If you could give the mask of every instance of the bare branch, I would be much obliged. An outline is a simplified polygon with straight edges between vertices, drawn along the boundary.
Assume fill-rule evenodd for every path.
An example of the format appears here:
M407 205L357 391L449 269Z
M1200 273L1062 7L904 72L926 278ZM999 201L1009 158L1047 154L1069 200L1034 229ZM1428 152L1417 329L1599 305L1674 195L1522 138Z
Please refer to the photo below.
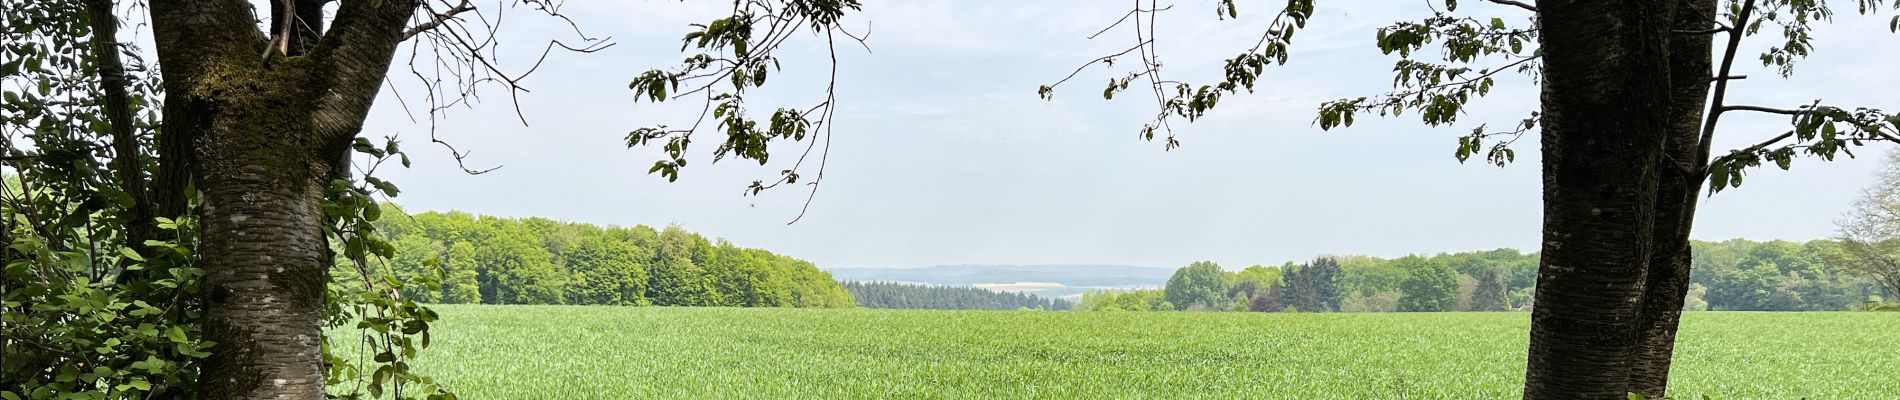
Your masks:
M1726 32L1730 29L1725 26L1717 26L1719 27L1697 30L1675 30L1673 33L1687 35L1702 35Z
M1510 0L1487 0L1487 1L1498 4L1512 6L1524 9L1533 12L1538 12L1538 9L1534 6L1530 4L1518 1Z
M1739 150L1740 151L1751 152L1767 148L1767 147L1786 139L1793 137L1794 133L1793 129L1783 133L1769 138L1756 144Z
M434 29L445 22L453 19L462 13L475 10L474 5L468 0L463 0L461 3L449 9L438 13L434 13L430 20L419 24L406 30L403 35L403 40L407 40L427 31ZM425 2L424 9L430 8Z
M1718 108L1716 112L1739 111L1751 111L1775 114L1788 115L1800 115L1814 112L1814 110L1805 109L1799 110L1784 109L1749 105L1723 105Z

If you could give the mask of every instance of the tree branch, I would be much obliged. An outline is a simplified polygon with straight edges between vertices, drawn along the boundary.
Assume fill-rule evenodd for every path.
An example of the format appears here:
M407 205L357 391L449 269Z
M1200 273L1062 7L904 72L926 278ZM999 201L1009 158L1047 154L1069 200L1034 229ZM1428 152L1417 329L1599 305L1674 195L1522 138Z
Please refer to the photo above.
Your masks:
M266 36L256 27L257 21L249 11L252 5L242 0L214 0L198 1L176 0L150 0L149 5L155 49L164 68L160 69L167 94L194 92L193 86L206 71L210 61L224 59L216 55L207 53L243 49L254 55L264 53L266 45Z
M1719 27L1696 30L1675 30L1673 33L1687 35L1701 35L1719 33L1728 31L1730 29L1725 26L1717 26Z
M396 49L404 41L403 26L420 5L418 0L341 1L330 31L322 37L311 55L332 70L327 90L322 91L312 118L322 143L334 143L350 140L361 130L362 122L384 79Z
M1713 91L1709 105L1710 109L1703 126L1695 162L1705 169L1708 163L1715 131L1721 114L1724 110L1724 102L1729 84L1733 79L1719 79L1732 76L1733 66L1740 43L1745 35L1740 29L1730 29L1726 32L1729 36L1726 45ZM1745 0L1736 18L1737 26L1744 25L1755 9L1755 0Z
M1422 88L1412 93L1419 93L1430 90L1454 86L1474 84L1484 79L1513 68L1533 60L1541 58L1541 53L1528 57L1526 57L1493 69L1485 73L1473 78L1459 82L1446 83Z
M461 3L447 10L434 14L430 20L409 28L403 33L403 39L406 40L437 27L445 22L453 19L462 13L475 10L474 5L468 0L463 0Z
M1524 9L1533 12L1538 12L1538 8L1533 5L1519 1L1509 0L1487 0L1487 1L1498 4L1512 6Z
M1117 53L1097 58L1079 66L1068 75L1052 84L1048 85L1049 88L1053 89L1072 79L1088 67L1100 63L1106 62L1111 63L1114 58L1120 57L1136 51L1151 43L1152 39L1139 42L1134 46Z
M1737 111L1751 111L1775 114L1788 115L1799 115L1811 113L1814 110L1795 110L1747 105L1723 105L1718 108L1716 112Z
M1740 151L1755 151L1763 149L1769 146L1793 136L1795 132L1790 130L1743 149Z
M110 129L113 150L112 167L118 179L120 187L132 200L124 215L125 237L128 245L145 243L156 229L150 195L142 169L141 153L133 124L132 111L127 90L130 85L120 55L121 49L117 37L118 18L113 14L113 2L109 0L87 0L85 4L89 17L92 30L91 42L97 65L96 69L104 100L103 110ZM135 271L123 271L118 278L121 284L130 277L143 274Z

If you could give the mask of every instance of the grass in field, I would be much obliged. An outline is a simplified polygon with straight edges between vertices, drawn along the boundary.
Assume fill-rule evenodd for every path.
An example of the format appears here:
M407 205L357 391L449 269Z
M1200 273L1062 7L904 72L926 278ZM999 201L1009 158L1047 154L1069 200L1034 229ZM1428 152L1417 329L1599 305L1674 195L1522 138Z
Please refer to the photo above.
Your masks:
M572 307L568 306L440 306L445 321L436 327L434 345L416 364L469 399L886 398L1323 398L1331 399L1508 398L1519 396L1529 315L1518 313L1358 314L1134 313ZM1672 393L1730 399L1896 399L1900 391L1900 313L1691 313L1684 317Z

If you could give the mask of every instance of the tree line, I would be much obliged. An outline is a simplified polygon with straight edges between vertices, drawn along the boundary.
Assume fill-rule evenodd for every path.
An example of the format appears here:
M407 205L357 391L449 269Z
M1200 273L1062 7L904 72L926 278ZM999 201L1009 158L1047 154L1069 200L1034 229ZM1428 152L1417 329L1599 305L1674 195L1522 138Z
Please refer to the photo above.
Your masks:
M1287 263L1277 266L1254 265L1239 271L1226 271L1213 262L1196 262L1178 270L1161 290L1099 291L1086 293L1075 309L1093 311L1198 311L1403 312L1532 310L1536 291L1538 254L1506 248L1495 250L1408 256L1391 259L1366 256L1325 256L1303 263ZM1831 240L1759 242L1737 239L1719 242L1693 241L1693 267L1684 311L1732 310L1739 311L1812 311L1857 309L1897 298L1868 274L1858 272L1841 243Z
M1020 293L997 292L971 287L953 287L884 282L845 282L844 287L856 301L858 306L868 308L962 310L1017 310L1021 309L1066 310L1070 308L1069 302Z
M673 225L661 230L639 224L632 227L601 226L539 218L506 218L455 212L426 212L409 216L393 205L384 205L385 215L376 222L378 230L387 234L397 254L386 263L401 280L424 283L401 286L404 296L421 302L463 304L540 304L843 308L854 306L851 293L810 262L758 249L740 247L723 240L711 240ZM340 284L352 284L362 275L354 266L340 262L334 270Z

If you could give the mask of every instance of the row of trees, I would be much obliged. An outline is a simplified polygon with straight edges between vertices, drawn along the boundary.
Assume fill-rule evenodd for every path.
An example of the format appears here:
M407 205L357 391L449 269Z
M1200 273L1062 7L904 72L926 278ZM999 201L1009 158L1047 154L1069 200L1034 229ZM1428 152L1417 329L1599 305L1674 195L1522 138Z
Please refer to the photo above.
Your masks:
M1361 312L1498 311L1512 309L1509 284L1513 271L1529 272L1536 257L1504 248L1496 251L1443 254L1431 257L1410 256L1389 260L1363 256L1321 257L1307 263L1272 266L1255 265L1237 272L1227 272L1213 262L1197 262L1178 270L1163 289L1122 292L1099 291L1085 294L1078 309L1096 311L1247 311ZM1528 302L1529 290L1523 290L1520 302ZM1534 276L1523 280L1527 286ZM1459 268L1470 270L1470 274L1462 273Z
M1289 263L1272 267L1256 265L1231 273L1210 262L1197 262L1179 269L1162 290L1087 293L1077 309L1097 311L1206 311L1399 312L1527 310L1533 308L1538 254L1508 249L1388 258L1361 256L1322 257L1306 263ZM1738 239L1720 242L1693 242L1694 266L1684 310L1810 311L1855 309L1870 301L1894 298L1871 275L1851 266L1856 262L1840 241L1818 240L1802 243L1783 241L1758 242Z
M988 290L970 287L953 287L884 282L846 282L844 287L856 301L858 306L869 308L962 310L1016 310L1021 309L1066 310L1070 305L1065 301L1048 299L1022 293L995 292Z
M1867 275L1856 272L1842 242L1823 240L1800 243L1783 241L1753 242L1738 239L1721 242L1697 242L1693 248L1693 267L1691 271L1691 291L1685 303L1685 310L1839 310L1859 307L1870 300L1893 299L1894 295L1889 293Z
M397 251L388 266L406 280L434 281L435 285L403 285L403 295L421 302L501 304L568 304L838 308L854 306L851 295L828 274L807 261L709 239L674 226L659 230L646 226L608 227L538 218L503 218L454 212L426 212L412 216L402 215L399 208L385 205L388 214L376 222L379 230L387 233ZM352 266L340 264L335 271L341 284L353 283L359 275Z

